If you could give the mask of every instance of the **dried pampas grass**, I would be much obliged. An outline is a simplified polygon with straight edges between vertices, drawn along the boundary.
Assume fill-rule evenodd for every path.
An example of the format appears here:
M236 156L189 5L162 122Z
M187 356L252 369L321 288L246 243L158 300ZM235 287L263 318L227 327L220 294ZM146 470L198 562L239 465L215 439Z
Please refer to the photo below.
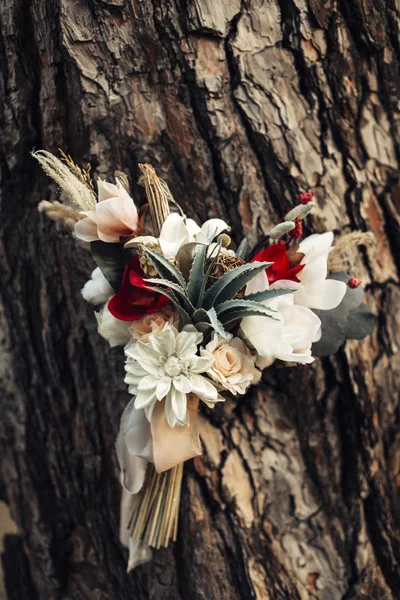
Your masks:
M44 213L50 218L56 222L65 226L73 230L75 223L79 221L82 217L80 213L71 206L67 206L58 202L50 202L44 200L39 203L38 207L39 211Z
M328 272L330 273L343 271L352 272L353 270L356 257L355 254L355 248L358 246L363 246L367 249L373 250L376 246L376 238L372 232L367 232L355 231L342 236L335 241L335 245L333 249L329 254L328 259Z
M43 169L59 186L67 195L72 203L81 210L94 210L96 203L96 196L92 188L80 179L71 171L69 167L51 153L44 150L40 150L32 152L32 156L37 160Z

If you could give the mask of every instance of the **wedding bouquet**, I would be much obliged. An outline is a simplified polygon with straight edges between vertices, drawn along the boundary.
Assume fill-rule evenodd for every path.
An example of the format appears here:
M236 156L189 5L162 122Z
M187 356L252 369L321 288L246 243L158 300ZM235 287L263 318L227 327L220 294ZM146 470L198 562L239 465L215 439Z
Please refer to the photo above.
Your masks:
M361 339L372 331L375 318L363 301L364 292L360 280L343 270L356 244L373 245L372 234L355 232L342 236L334 248L334 233L313 234L302 239L303 220L315 207L312 191L300 194L297 204L249 251L245 239L235 248L229 235L230 225L220 219L210 219L200 226L184 214L173 198L166 183L159 179L151 165L139 165L143 175L139 181L146 189L147 203L138 209L130 195L127 176L118 173L115 184L97 179L97 194L88 168L80 169L62 152L62 161L44 150L32 154L67 195L71 205L42 201L38 208L54 219L72 227L77 238L87 243L98 266L82 290L83 298L95 306L98 331L112 347L122 346L125 354L125 382L132 397L122 416L117 448L123 491L121 519L121 538L130 550L129 569L150 559L150 546L157 548L176 538L183 462L202 453L198 430L198 413L201 402L212 408L228 394L240 396L261 380L262 371L278 360L287 365L312 363L315 356L334 354L347 338Z

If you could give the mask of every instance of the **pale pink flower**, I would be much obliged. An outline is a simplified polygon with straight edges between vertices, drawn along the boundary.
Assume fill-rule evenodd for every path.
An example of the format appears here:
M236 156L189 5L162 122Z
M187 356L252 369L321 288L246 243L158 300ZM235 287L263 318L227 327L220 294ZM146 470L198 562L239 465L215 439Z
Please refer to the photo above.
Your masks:
M98 240L111 243L118 243L122 237L131 235L138 228L138 213L134 202L117 178L116 185L100 180L98 182L98 202L94 210L85 211L86 218L79 221L75 224L75 235L80 239L87 242Z

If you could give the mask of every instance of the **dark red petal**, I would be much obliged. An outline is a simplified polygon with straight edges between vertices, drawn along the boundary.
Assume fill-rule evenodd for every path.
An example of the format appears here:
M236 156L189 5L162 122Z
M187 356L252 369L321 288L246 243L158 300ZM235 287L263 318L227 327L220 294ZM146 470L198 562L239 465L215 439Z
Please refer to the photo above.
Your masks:
M164 295L160 294L158 298L157 305L157 309L160 309L164 307L168 304L170 303L170 301L168 297Z
M128 299L124 292L120 292L113 296L108 303L108 308L110 312L116 319L124 321L132 321L136 320L140 318L144 315L146 311L142 307L131 304Z
M261 251L250 261L253 262L264 262L266 259L264 257L267 250L268 249L265 249Z

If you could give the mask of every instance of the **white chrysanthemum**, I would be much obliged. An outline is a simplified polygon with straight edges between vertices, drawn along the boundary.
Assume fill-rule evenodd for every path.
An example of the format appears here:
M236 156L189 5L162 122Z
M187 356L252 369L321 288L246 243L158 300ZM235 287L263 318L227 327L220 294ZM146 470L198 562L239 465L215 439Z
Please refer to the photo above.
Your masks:
M106 303L113 296L115 292L104 276L99 267L97 267L92 273L91 278L84 286L81 291L83 298L88 302L97 305L101 305Z
M127 361L125 366L126 372L125 382L129 385L129 392L136 396L135 409L144 409L148 420L150 421L155 404L165 398L165 415L170 427L188 424L187 407L187 394L193 393L206 403L211 405L222 400L213 384L203 375L211 366L214 360L213 356L208 352L203 350L201 357L197 355L197 347L204 337L198 331L186 330L179 332L168 323L159 336L150 335L148 344L141 341L126 348Z

